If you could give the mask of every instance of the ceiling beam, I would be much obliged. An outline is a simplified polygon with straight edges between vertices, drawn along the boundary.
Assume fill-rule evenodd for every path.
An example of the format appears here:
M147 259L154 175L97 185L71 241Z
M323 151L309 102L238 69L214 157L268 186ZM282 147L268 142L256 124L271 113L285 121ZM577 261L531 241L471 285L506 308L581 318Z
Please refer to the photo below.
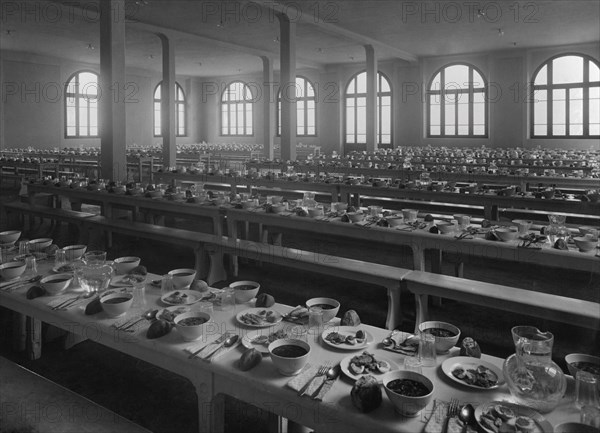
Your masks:
M294 12L295 16L304 24L315 25L325 32L337 36L342 36L348 39L356 42L360 45L371 45L378 51L409 62L416 62L418 59L416 55L397 48L383 42L347 29L335 24L326 22L317 16L311 11L300 10L293 4L285 4L275 0L242 0L251 3L255 3L272 10L277 13L286 13Z

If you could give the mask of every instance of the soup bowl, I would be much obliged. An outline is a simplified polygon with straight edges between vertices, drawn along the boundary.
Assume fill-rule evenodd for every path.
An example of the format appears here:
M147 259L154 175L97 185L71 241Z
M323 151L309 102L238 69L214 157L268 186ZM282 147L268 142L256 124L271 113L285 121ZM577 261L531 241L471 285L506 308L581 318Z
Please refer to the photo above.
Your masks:
M312 307L320 307L323 312L323 323L326 323L330 321L335 318L339 311L340 307L340 302L331 298L320 297L316 298L312 298L306 301L306 306L309 310Z
M412 222L417 220L418 215L418 211L414 209L402 209L401 211L406 222Z
M457 227L458 226L454 224L455 223L442 221L442 222L435 223L439 231L443 234L447 234L452 233L456 231Z
M581 236L591 235L595 235L600 229L593 226L580 226L582 227L578 227L578 229L580 233Z
M87 246L85 245L71 245L69 246L63 247L62 250L65 251L66 260L71 261L79 260L87 250Z
M113 260L113 265L117 274L125 274L139 265L141 261L140 257L130 256L126 256L124 257L120 257Z
M347 212L346 214L348 217L350 221L354 223L363 221L364 218L364 214L361 212Z
M598 238L591 235L587 235L584 237L574 237L573 240L580 251L585 252L591 251L595 249L598 243Z
M182 289L190 285L194 281L197 272L193 269L185 268L180 268L182 269L177 269L169 271L168 274L172 276L174 288L177 289Z
M531 227L534 221L528 220L517 219L512 221L512 223L516 225L518 228L518 232L521 234L526 234L529 230Z
M435 344L436 352L441 354L449 352L449 349L456 345L460 337L461 332L459 328L447 322L435 321L427 321L421 323L418 328L420 332L427 332L433 334L435 338Z
M392 227L397 227L404 224L404 218L400 216L395 216L397 217L390 217L386 218L386 222L387 221L389 226Z
M415 417L430 403L433 396L434 386L430 379L422 374L413 371L401 370L397 370L385 374L382 380L385 392L399 414L405 417ZM417 395L408 395L406 388L414 389L417 387L422 392Z
M207 322L209 322L211 318L209 313L198 311L192 311L183 313L176 316L173 321L177 330L185 341L193 341L199 339L203 334Z
M104 311L106 312L106 314L112 317L117 317L123 314L128 311L131 306L133 302L133 294L126 292L120 292L116 293L112 293L105 295L100 298L100 302Z
M292 376L298 374L304 367L308 361L311 349L309 344L304 341L296 339L278 339L269 344L268 349L272 361L279 373L286 376Z
M18 240L21 235L21 231L16 230L12 230L10 231L4 231L0 232L0 244L2 244L8 246L12 245Z
M64 291L71 283L73 279L73 275L70 273L62 273L60 274L52 275L45 277L41 279L40 284L45 290L48 294L53 295L57 295Z
M501 240L504 242L508 242L517 239L517 238L519 234L518 229L513 227L510 227L506 228L499 228L494 231L495 235Z
M309 216L315 218L313 217L323 216L324 214L324 212L323 207L311 207L307 209Z
M53 241L53 239L49 238L37 238L39 239L34 239L29 241L29 245L30 251L35 252L40 252L51 245Z
M8 280L14 279L20 277L24 273L26 266L25 261L12 261L0 265L0 275L3 279Z
M574 378L579 370L584 370L596 375L600 380L600 358L595 356L590 355L581 353L573 353L565 356L565 361L567 365L569 372Z
M244 303L249 301L254 298L257 294L260 288L260 284L256 282L252 281L238 281L230 284L229 287L235 290L234 291L235 299L237 303Z

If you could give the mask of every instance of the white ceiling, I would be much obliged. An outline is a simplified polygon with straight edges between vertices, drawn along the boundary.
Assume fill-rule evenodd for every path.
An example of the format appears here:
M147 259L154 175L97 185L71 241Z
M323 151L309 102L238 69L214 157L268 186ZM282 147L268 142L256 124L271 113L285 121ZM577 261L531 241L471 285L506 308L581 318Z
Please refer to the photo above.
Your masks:
M374 45L379 60L398 59L413 61L422 57L512 49L600 42L600 0L514 1L479 2L378 0L258 0L254 1L204 0L126 0L127 23L126 28L126 54L128 66L161 71L161 47L155 32L162 31L170 37L175 47L177 74L208 77L254 73L262 70L261 54L271 57L277 71L279 52L279 23L273 10L286 11L296 24L298 68L324 68L329 65L364 62L364 44ZM65 5L49 0L0 1L2 8L0 46L2 51L7 50L52 56L91 63L99 63L99 24L96 0L79 1L76 8L73 1L64 1ZM90 43L96 49L87 49Z

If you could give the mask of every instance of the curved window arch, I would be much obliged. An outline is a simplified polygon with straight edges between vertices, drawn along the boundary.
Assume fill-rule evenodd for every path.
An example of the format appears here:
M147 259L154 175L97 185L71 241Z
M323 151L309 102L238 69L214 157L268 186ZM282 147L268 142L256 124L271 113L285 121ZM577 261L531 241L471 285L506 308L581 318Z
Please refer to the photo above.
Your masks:
M427 90L427 137L488 137L488 108L487 99L488 85L481 72L472 65L464 63L455 63L443 67L434 74Z
M532 138L596 138L600 137L600 69L598 61L588 56L577 54L568 54L554 57L541 64L533 75L533 93L531 101L531 117L530 134Z
M221 97L221 135L226 136L253 136L253 96L250 87L246 84L240 81L236 81L229 84L224 90Z
M346 87L344 98L345 108L345 143L352 144L362 144L366 143L366 109L367 87L367 73L364 71L358 73L351 78ZM392 93L390 81L383 73L378 72L377 77L377 112L376 121L377 141L378 145L385 145L392 144Z
M98 74L91 71L78 71L71 76L67 81L65 88L65 138L99 137L98 124L98 103L99 93Z
M306 78L301 76L297 76L295 81L296 97L297 123L297 136L316 136L316 95L314 85ZM281 103L282 91L281 87L278 94L277 115L277 135L281 136Z
M175 86L175 114L176 136L183 137L181 136L186 136L186 108L185 95L181 86L176 81ZM162 82L157 84L154 93L154 136L158 137L162 136L161 107L161 90Z

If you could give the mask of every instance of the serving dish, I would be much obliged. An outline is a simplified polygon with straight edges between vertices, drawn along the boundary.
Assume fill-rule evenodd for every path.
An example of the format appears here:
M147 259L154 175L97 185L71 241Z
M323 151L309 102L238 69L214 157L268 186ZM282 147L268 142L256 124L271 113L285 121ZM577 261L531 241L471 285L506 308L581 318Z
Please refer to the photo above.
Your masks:
M236 315L236 319L240 324L256 328L271 327L283 320L283 316L278 312L269 308L250 308L240 312Z
M380 362L386 362L389 366L389 370L384 372L371 372L365 371L364 373L358 374L355 373L350 370L350 364L352 360L356 355L350 355L340 361L340 366L341 370L345 375L351 379L356 381L362 376L370 374L377 378L380 382L384 374L390 371L398 370L400 367L394 362L387 358L379 356L380 355L375 356L375 359Z
M535 426L530 433L553 433L553 426L540 414L536 411L527 407L503 401L492 401L479 405L475 410L475 418L482 431L489 433L495 433L493 430L486 427L481 423L481 418L483 414L493 409L497 405L508 407L518 416L525 416L530 418L534 421Z
M373 341L372 335L359 326L338 326L334 327L330 327L322 332L321 337L325 344L336 349L351 351L361 350L367 348ZM345 342L338 344L336 344L326 338L330 333L338 333L341 337L345 338L349 336L355 337L358 330L362 330L366 336L363 342L352 344Z
M260 329L248 332L242 339L241 343L245 348L250 349L254 348L255 349L264 355L269 355L268 345L272 342L279 339L296 339L301 338L307 331L301 326L285 326L276 330L270 329L266 330Z
M169 305L190 305L202 300L203 296L200 292L189 290L175 290L165 294L160 298L163 303Z
M113 277L110 282L110 285L114 287L129 287L133 286L137 282L141 282L145 280L145 276L140 276L133 274L129 274L123 275Z
M455 382L474 389L485 390L496 389L505 382L503 374L500 368L497 367L491 363L477 358L465 356L459 356L457 357L452 357L447 359L442 363L441 368L445 375ZM486 368L496 375L497 381L495 385L487 387L471 384L454 376L453 371L458 368L461 368L466 371L470 369L476 370L480 365Z

